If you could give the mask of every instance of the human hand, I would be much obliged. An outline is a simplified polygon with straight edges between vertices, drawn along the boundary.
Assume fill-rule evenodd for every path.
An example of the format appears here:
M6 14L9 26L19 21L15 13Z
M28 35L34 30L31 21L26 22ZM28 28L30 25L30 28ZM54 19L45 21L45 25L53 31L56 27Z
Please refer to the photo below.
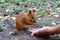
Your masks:
M50 32L51 28L52 27L45 27L41 28L32 28L30 31L30 29L27 31L31 32L31 35L39 35L37 36L42 35L46 35Z

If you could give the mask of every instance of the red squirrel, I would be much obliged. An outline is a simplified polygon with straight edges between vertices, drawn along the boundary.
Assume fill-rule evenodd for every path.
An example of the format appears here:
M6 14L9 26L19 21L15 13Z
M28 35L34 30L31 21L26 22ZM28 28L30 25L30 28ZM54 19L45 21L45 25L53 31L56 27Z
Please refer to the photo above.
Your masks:
M21 32L24 32L23 28L24 24L28 25L32 25L36 23L36 19L35 10L33 9L31 10L29 10L29 12L25 14L20 13L17 17L16 15L16 24L15 29L16 29Z

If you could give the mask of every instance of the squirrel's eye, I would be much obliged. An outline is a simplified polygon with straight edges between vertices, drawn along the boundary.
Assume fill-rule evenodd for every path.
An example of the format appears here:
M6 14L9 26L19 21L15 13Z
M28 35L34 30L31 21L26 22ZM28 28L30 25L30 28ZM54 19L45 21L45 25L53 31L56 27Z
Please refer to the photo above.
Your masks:
M35 18L33 16L30 18Z

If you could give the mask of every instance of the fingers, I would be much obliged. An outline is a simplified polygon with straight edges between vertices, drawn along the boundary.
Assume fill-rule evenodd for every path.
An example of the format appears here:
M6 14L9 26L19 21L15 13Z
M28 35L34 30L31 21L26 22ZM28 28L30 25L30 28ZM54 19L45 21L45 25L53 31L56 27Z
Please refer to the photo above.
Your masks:
M28 31L31 30L38 30L35 28L29 28Z
M32 36L37 35L39 35L39 32L35 31L31 33Z
M31 28L33 29L27 31L31 32L31 34L32 36L36 34L35 30L36 32L36 29L35 28Z
M33 28L30 30L37 30L37 28Z
M31 33L32 36L37 34L36 33L34 30L28 30L33 33Z
M34 34L35 33L31 33L32 37Z
M32 30L29 30L29 33L30 31L32 36L38 34L40 32L36 31L36 29Z
M44 30L45 28L46 30L45 26L44 28L32 28L31 30L27 30L32 33L31 34L32 36L37 35L41 35Z
M30 28L32 29L28 29L28 31L33 32L39 29L40 28Z
M35 30L28 30L29 32L33 32Z

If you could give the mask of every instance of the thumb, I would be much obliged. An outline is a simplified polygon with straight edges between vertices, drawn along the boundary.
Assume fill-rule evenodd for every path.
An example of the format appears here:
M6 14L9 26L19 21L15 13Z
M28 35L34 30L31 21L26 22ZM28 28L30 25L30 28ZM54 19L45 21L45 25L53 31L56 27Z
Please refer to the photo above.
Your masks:
M32 37L34 34L35 33L31 33Z
M31 33L32 37L33 36L37 34L34 32Z
M37 34L37 32L32 32L31 35L33 36Z

